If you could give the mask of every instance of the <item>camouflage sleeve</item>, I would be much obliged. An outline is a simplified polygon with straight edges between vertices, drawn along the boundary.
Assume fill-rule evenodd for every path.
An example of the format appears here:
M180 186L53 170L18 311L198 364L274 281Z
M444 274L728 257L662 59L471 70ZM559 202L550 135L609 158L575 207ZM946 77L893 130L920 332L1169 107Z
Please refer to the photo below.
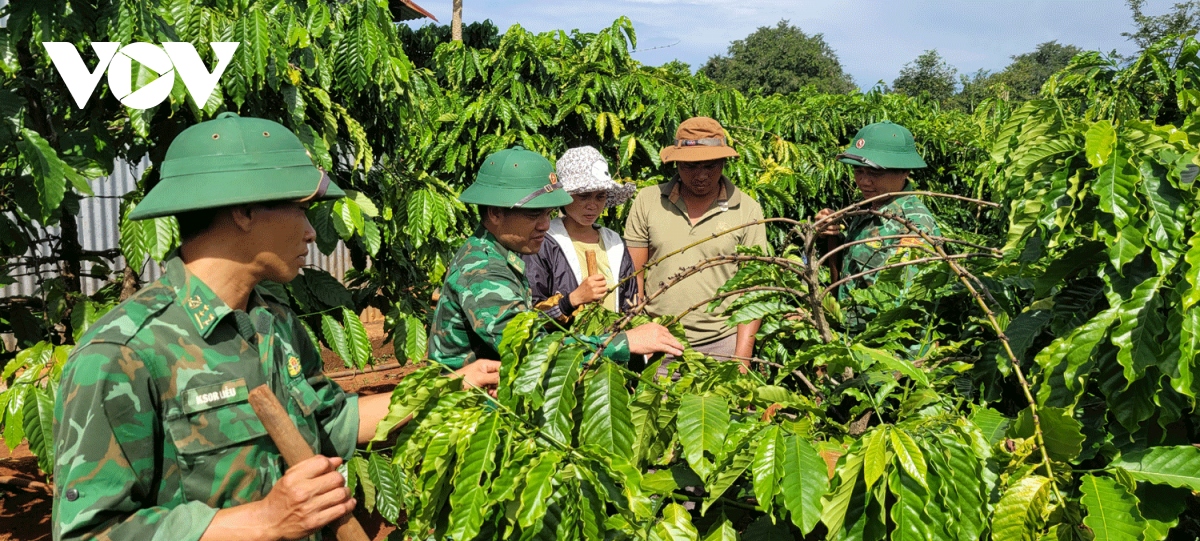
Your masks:
M339 456L348 461L353 455L357 444L359 419L358 396L347 393L337 384L323 373L323 363L318 349L311 341L298 318L291 317L292 335L296 343L296 351L300 352L307 381L316 393L320 405L313 411L317 421L321 426L321 453L326 456Z
M914 197L905 197L901 202L904 218L920 232L933 236L940 236L940 231L935 219L923 203ZM897 262L906 261L933 256L931 248L923 239L918 237L914 238L910 237L891 242L889 245L896 246L889 258L889 262ZM916 276L920 272L921 265L913 265L904 268L901 274L902 286L906 289L911 287ZM904 223L896 221L889 221L881 234L913 234Z
M611 343L603 350L602 355L614 361L624 363L628 362L630 355L627 335L623 332L616 334ZM595 347L599 347L607 341L610 335L606 334L592 337L580 337L583 341L590 344Z
M905 220L920 232L932 236L941 236L940 230L934 217L919 201L913 202L905 201L906 205L903 207ZM931 255L927 250L928 246L924 239L917 237L912 237L889 242L888 245L897 245L900 253L906 258L925 257ZM893 220L888 220L880 231L880 235L912 234L905 223ZM924 247L927 249L915 250L909 250L910 247Z
M940 236L941 234L935 218L927 210L923 212L908 213L907 217L917 228L926 233L933 236Z
M898 199L896 203L897 209L893 208L893 213L897 210L917 229L929 235L937 236L941 235L937 222L932 213L921 200L914 196L906 196ZM894 229L896 233L901 234L910 233L904 224L897 221L889 220L889 229Z
M138 539L167 538L188 541L198 541L217 511L201 502L193 501L170 507L154 506L164 467L161 454L162 420L156 406L159 394L143 361L133 349L119 344L93 343L77 350L66 364L56 400L54 434L56 455L54 473L56 488L53 504L53 536L55 540L88 539Z
M505 326L518 314L535 308L526 303L523 284L514 280L511 274L489 270L482 279L466 288L462 293L460 303L469 324L476 334L492 348L498 352ZM624 333L619 333L602 353L617 362L627 362L629 357L628 341ZM598 347L608 340L609 334L582 338L584 342Z
M469 325L479 337L495 351L499 351L499 347L505 327L517 314L533 309L526 301L525 285L515 280L513 275L490 268L482 277L463 288L460 297L460 305Z

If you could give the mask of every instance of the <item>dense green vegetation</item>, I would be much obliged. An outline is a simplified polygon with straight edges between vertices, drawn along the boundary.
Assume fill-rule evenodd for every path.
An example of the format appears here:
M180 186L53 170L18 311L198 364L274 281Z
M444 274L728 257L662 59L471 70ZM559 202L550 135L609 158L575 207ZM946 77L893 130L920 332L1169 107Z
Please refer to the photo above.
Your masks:
M438 29L396 30L378 3L118 1L93 4L62 0L9 4L9 27L0 30L0 196L6 212L0 214L0 280L28 261L27 248L51 238L50 260L63 270L34 296L0 299L0 330L17 335L18 351L6 352L0 420L9 447L27 439L47 471L52 452L48 437L58 371L79 334L122 297L122 284L135 273L116 270L116 253L86 253L78 245L76 220L88 180L109 174L113 158L160 160L174 133L225 110L272 118L290 126L351 196L311 209L321 251L345 241L355 258L347 289L316 268L281 289L321 341L353 366L373 361L357 312L369 304L383 309L402 357L422 358L429 299L453 250L477 220L456 198L486 154L517 143L553 158L574 145L593 144L611 160L616 177L650 186L673 174L657 157L682 119L705 114L721 121L742 156L728 165L729 178L764 203L777 258L741 253L742 271L721 292L743 294L729 308L735 320L764 319L756 368L748 374L690 352L676 363L680 379L663 379L561 344L562 333L621 328L642 320L592 312L544 336L533 313L507 328L499 398L463 391L430 366L402 381L377 445L350 462L351 482L364 504L419 538L752 539L1159 539L1200 534L1200 475L1194 374L1200 342L1200 194L1195 181L1200 128L1200 45L1193 39L1160 39L1131 61L1085 51L1050 78L1038 95L987 93L966 114L923 97L881 92L823 93L811 87L784 94L748 94L675 66L645 67L630 57L636 34L626 18L594 33L467 26L464 42L448 42ZM881 272L879 286L837 303L809 219L824 206L861 214L847 167L832 160L858 127L885 118L910 127L930 168L916 174L916 188L978 200L925 197L943 223L945 238L928 238L915 275L898 268ZM209 104L193 104L178 84L169 102L148 111L127 110L102 86L85 111L77 110L39 44L43 41L160 41L193 40L208 58L207 42L230 38L244 43ZM172 220L121 224L121 254L133 263L162 259L178 240ZM80 292L83 260L112 285L89 298ZM124 204L125 215L157 178L153 167ZM384 443L386 429L412 413L414 420ZM864 329L846 315L873 312ZM619 226L620 209L604 219Z
M849 74L845 73L835 53L820 34L810 36L782 19L775 27L760 27L744 39L735 41L728 47L728 56L717 55L710 58L700 70L706 76L746 93L777 94L788 94L809 86L820 92L831 93L851 92L855 86Z
M895 91L912 96L926 97L939 103L948 103L951 98L955 96L958 82L956 69L948 64L936 50L927 50L912 61L902 67L897 78L893 81L892 86Z

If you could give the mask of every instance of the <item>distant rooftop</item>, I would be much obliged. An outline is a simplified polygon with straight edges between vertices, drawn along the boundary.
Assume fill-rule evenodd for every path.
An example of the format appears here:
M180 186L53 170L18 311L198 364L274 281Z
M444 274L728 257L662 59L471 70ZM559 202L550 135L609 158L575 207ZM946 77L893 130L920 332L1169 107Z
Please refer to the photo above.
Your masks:
M436 17L426 10L418 5L412 0L391 0L389 3L391 12L396 21L404 21L425 18L431 19L436 22Z

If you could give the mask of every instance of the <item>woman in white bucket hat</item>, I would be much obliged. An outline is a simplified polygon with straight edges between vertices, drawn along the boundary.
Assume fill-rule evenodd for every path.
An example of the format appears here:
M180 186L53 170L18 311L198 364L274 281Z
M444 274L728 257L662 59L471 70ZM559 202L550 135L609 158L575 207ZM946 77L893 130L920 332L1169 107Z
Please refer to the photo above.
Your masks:
M594 147L584 146L567 150L556 163L556 174L565 191L572 195L573 202L562 208L562 217L551 221L548 237L537 254L523 256L534 302L539 303L556 295L562 295L557 304L546 311L552 317L570 317L579 306L599 301L610 310L621 312L635 304L638 292L636 280L628 279L634 272L632 261L621 236L610 229L599 226L596 222L605 209L625 203L637 191L634 184L619 185L611 178L605 158ZM590 250L595 254L597 273L587 276L587 254Z

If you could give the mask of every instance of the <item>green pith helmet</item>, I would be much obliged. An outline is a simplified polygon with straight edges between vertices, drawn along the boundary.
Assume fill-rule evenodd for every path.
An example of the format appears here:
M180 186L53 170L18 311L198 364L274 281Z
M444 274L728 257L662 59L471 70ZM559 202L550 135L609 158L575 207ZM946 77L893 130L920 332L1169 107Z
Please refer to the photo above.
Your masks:
M161 180L130 213L129 219L136 220L173 215L188 211L254 203L286 201L317 201L344 197L345 193L331 181L325 173L316 167L296 135L279 123L259 118L243 118L232 112L225 112L214 119L191 126L179 134L172 142L161 165Z
M488 155L481 166L473 184L461 193L459 200L465 203L511 208L531 208L535 209L560 207L571 203L573 199L562 187L550 162L538 153L527 150L519 145Z
M843 163L880 169L916 169L928 167L926 163L916 151L914 139L910 131L902 126L888 121L884 121L865 126L858 131L845 151L836 156Z

